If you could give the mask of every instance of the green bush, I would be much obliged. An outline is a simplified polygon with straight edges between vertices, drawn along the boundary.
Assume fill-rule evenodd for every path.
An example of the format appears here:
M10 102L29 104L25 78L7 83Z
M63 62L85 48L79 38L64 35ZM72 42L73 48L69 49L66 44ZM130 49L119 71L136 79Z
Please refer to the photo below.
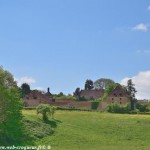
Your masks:
M139 109L136 109L129 112L132 114L136 114L140 113Z
M108 112L115 113L120 113L124 114L125 113L129 113L130 111L130 109L129 104L124 105L120 105L117 103L113 103L109 105L108 104L107 110Z
M48 105L49 104L39 104L41 105L37 106L36 111L37 109L37 114L40 114L38 113L42 114L43 121L48 121L48 115L50 115L53 119L54 115L55 112L56 108L56 107Z
M1 144L6 145L10 145L15 144L13 145L18 145L21 143L21 139L23 132L23 126L21 122L22 118L21 109L22 109L21 104L20 97L19 93L17 89L13 87L8 89L2 88L0 86L0 100L2 103L0 107L0 115L1 113L0 118L2 115L2 120L0 124L0 138Z
M54 132L54 131L49 124L44 123L39 121L38 122L36 121L27 120L23 120L23 122L25 126L26 134L28 134L28 136L30 139L31 140L35 140L40 139L53 134Z
M84 96L80 96L78 99L78 101L85 101L86 100Z
M76 97L75 97L71 95L63 95L57 94L59 95L53 95L53 99L65 99L72 100L76 100Z
M148 104L146 103L144 104L136 103L136 108L139 109L140 112L149 112Z
M93 101L91 105L91 108L95 110L97 110L98 106L99 106L99 102L95 101Z

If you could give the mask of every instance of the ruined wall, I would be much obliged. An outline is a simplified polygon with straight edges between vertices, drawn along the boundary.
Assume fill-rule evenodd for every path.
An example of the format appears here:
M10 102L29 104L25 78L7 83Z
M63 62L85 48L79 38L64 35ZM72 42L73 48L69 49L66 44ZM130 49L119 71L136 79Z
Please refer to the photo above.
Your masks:
M98 107L97 110L100 111L104 111L108 108L106 107L111 103L109 103L105 101L101 102L100 102Z
M81 90L80 96L85 98L87 100L92 99L96 99L102 97L104 94L104 90L102 89L100 90Z
M113 97L109 96L106 101L108 103L113 103L117 102L118 104L123 105L129 102L129 98L127 97Z
M89 110L91 110L92 106L92 102L91 101L87 101L79 102L71 100L58 100L54 102L50 101L37 100L33 99L31 101L31 99L29 100L25 100L25 106L28 107L38 106L40 104L49 104L53 106L62 107L60 108L74 109ZM108 99L104 101L100 102L99 101L99 105L97 109L97 110L102 111L106 110L108 105L111 103L117 102L121 105L125 104L129 101L127 97L122 97L122 99L119 98L121 97L117 97L113 99L112 98L114 97L108 97ZM121 104L120 103L121 101Z

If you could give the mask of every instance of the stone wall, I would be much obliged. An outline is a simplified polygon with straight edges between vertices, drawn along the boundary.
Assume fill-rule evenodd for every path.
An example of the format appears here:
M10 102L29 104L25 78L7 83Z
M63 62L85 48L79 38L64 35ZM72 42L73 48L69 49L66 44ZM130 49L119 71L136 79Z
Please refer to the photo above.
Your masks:
M60 108L74 109L89 110L91 110L92 106L92 102L91 101L87 101L79 102L71 100L58 100L54 102L50 101L37 100L33 99L31 101L31 99L29 100L25 100L25 106L27 107L31 107L38 106L40 104L49 104L53 106L62 107ZM99 105L97 109L97 110L102 111L106 110L108 105L111 103L118 102L118 104L123 105L124 104L125 104L129 101L128 98L125 97L120 100L120 98L118 97L112 100L112 97L108 97L108 99L104 101L100 102L99 101ZM121 104L120 103L121 101Z
M115 103L116 102L121 105L123 105L129 102L129 98L127 97L113 97L109 96L106 101L106 102L110 104L111 103Z

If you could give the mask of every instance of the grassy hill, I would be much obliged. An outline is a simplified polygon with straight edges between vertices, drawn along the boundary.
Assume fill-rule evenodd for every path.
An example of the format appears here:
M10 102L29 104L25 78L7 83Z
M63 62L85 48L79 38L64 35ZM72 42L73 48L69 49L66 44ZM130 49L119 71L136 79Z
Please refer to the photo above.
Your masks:
M150 150L150 130L149 132L150 125L150 115L131 115L102 113L98 112L74 111L56 111L55 118L54 120L51 119L49 123L54 129L54 133L51 135L35 141L36 145L51 145L52 149L53 150L109 150ZM37 116L35 110L23 110L23 113L26 119L37 121Z

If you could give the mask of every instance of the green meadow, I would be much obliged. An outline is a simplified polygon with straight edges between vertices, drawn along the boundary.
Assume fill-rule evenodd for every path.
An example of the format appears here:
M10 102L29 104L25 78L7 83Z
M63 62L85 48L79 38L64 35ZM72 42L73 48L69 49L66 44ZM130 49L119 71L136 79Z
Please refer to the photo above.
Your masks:
M49 122L45 123L42 122L41 116L37 116L36 111L34 110L23 110L23 114L27 120L38 122L52 128L54 132L50 135L43 136L42 138L35 139L34 142L37 145L51 145L51 150L150 150L150 115L128 114L114 114L97 112L79 111L56 111L54 119L50 119ZM35 131L35 127L30 127L33 128ZM47 130L43 132L48 132Z

